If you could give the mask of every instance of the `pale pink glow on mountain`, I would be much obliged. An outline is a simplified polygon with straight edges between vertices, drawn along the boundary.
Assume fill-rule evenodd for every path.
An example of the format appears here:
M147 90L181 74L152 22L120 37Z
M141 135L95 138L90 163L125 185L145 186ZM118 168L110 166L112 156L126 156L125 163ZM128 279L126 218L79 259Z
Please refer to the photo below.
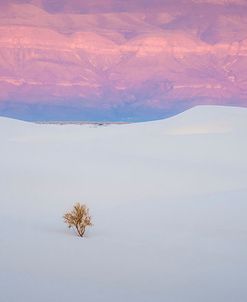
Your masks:
M214 104L247 106L247 1L215 0L155 1L122 1L112 0L106 1L46 0L1 1L0 20L0 114L27 119L91 119L136 120L157 118L169 115L199 104Z

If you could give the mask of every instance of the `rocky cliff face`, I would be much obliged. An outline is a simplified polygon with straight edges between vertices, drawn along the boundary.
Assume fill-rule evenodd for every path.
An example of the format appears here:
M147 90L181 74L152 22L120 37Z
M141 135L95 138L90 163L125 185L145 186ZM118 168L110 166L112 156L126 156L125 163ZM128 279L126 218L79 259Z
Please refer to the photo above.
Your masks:
M2 1L0 13L0 114L27 119L97 119L136 120L163 117L177 112L197 104L225 104L247 106L247 6L245 1L196 0L180 1L153 1L152 5L139 1L107 1L103 7L100 1L90 1L91 4L83 4L84 1L34 1Z

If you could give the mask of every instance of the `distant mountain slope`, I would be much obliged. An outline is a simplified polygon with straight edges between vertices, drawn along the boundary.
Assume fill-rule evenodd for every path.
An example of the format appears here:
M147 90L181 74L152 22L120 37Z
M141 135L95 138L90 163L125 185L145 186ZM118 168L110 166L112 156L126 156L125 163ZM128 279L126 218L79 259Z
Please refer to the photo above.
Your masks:
M155 1L150 4L141 5L141 1L108 1L103 5L98 1L87 2L75 1L5 1L1 2L0 19L0 114L27 119L43 119L68 120L72 119L141 120L164 117L198 104L217 104L247 106L247 72L245 67L247 63L247 5L245 1Z

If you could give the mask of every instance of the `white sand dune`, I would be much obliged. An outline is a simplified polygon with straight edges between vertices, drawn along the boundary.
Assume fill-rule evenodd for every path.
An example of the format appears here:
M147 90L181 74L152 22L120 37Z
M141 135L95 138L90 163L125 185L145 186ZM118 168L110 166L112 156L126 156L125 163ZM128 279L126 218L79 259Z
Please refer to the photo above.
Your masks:
M71 125L39 125L4 118L0 119L0 302L57 302L78 301L95 302L99 301L116 302L243 302L247 300L246 278L247 274L247 155L247 109L229 107L199 106L170 119L146 123L100 127ZM64 225L62 218L65 211L71 208L75 201L85 202L90 207L94 225L87 233L85 238L79 238Z

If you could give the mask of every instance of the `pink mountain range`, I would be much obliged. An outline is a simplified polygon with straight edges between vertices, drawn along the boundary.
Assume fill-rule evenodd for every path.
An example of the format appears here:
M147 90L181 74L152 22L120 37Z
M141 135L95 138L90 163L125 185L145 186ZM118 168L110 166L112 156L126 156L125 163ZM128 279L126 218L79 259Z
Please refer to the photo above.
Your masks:
M2 0L0 4L0 115L32 120L110 120L123 121L145 120L165 117L199 104L207 104L247 106L247 2L243 0L180 0L167 1L155 0L92 0L88 1L70 0L54 0L6 1Z

